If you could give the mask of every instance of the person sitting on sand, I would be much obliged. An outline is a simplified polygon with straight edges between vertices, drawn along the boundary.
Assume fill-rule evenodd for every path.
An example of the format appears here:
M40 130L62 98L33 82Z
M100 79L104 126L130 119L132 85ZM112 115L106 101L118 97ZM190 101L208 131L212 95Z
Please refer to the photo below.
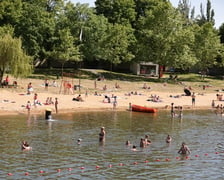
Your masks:
M171 143L172 139L172 138L169 134L166 139L166 143Z
M147 86L145 82L143 85L143 89L147 89Z
M107 89L107 85L104 85L103 88L104 91L108 90Z
M31 150L33 148L31 147L30 147L27 141L22 141L21 149L24 150Z
M51 86L56 87L57 87L57 83L54 79Z
M187 145L183 142L181 147L178 152L180 154L190 154L191 153L190 150Z
M77 101L82 102L84 101L81 96L80 94L75 98L73 98L73 101Z
M143 85L143 89L150 89L150 86L147 86L145 82Z
M116 82L115 84L115 88L118 89L120 89L120 85Z
M111 103L111 100L109 96L105 95L104 98L103 102L106 103Z

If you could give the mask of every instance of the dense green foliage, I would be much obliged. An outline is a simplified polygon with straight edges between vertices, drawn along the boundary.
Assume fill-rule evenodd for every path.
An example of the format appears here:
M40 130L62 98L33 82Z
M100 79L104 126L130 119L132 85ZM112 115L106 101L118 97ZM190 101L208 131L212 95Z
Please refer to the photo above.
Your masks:
M22 47L22 43L20 39L14 38L9 34L6 34L0 38L0 82L2 82L2 80L3 76L6 71L10 71L10 73L16 77L21 76L25 76L30 74L32 70L31 57L28 56L23 52Z
M203 70L218 64L223 66L223 26L217 31L214 26L214 19L215 13L213 9L210 0L207 1L206 14L204 12L201 4L201 14L195 16L194 9L190 8L188 0L180 0L178 8L174 8L168 0L96 0L94 9L86 4L75 4L61 0L5 0L0 2L0 36L3 37L9 33L14 37L19 38L22 43L21 47L28 55L33 57L33 61L46 61L49 67L57 61L61 64L62 68L67 61L78 61L88 62L92 61L107 62L111 65L111 71L113 66L125 62L131 62L148 61L175 68L188 69L194 66L199 70ZM16 68L18 61L11 61ZM4 57L4 53L0 52L0 56ZM0 63L3 63L3 58L1 58ZM21 71L17 70L13 73Z

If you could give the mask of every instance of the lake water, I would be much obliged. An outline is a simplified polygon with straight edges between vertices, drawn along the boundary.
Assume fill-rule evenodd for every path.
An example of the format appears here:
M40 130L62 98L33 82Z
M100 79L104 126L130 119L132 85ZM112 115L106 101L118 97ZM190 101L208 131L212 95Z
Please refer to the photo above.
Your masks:
M0 179L109 179L205 179L224 179L224 117L218 116L210 111L186 111L182 120L177 117L171 120L169 111L160 111L156 114L150 114L131 112L127 111L123 112L110 111L106 112L93 112L53 115L54 121L49 122L44 119L44 115L32 115L29 117L25 115L15 116L1 116L0 131ZM183 141L186 142L191 150L191 154L186 157L177 153ZM140 138L144 137L145 134L149 134L152 144L145 148L139 148ZM101 126L104 126L106 130L106 140L104 144L98 143L98 136ZM32 151L22 152L20 146L22 140L27 140L33 148ZM134 152L124 144L126 140L130 140L132 144L137 146L138 151ZM165 143L165 138L169 133L173 138L173 142L169 145ZM78 137L82 139L81 145L76 144Z

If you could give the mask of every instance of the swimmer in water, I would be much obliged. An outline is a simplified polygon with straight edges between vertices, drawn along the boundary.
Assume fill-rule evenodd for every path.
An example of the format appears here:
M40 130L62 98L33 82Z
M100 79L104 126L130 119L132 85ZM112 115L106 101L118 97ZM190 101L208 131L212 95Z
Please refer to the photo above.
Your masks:
M145 144L147 145L151 144L151 140L149 139L149 135L145 135Z
M128 146L132 145L131 144L129 140L127 140L125 144Z
M79 138L77 141L77 144L80 145L82 140L82 139Z
M137 148L134 144L131 150L133 151L137 151Z
M32 147L30 147L27 141L22 141L21 149L24 151L27 150L32 150Z
M181 147L179 151L177 152L180 154L190 154L191 153L190 150L187 145L183 142Z
M166 143L171 143L172 139L172 138L169 134L166 139Z

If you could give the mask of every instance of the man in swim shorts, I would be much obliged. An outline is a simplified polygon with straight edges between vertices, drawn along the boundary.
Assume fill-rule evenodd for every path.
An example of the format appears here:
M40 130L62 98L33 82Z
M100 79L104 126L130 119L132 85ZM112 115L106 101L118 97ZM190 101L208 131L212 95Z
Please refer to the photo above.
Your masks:
M180 154L190 154L191 153L190 150L187 145L183 142L181 147L179 151L177 152Z

